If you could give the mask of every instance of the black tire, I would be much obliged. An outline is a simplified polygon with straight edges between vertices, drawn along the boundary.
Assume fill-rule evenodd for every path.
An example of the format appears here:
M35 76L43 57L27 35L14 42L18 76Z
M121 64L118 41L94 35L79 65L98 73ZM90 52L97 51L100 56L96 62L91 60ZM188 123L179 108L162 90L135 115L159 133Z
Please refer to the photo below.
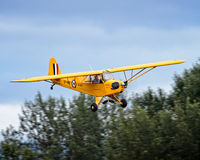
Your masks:
M122 99L121 102L122 102L121 107L124 108L127 106L127 101L124 99Z
M96 112L98 108L97 104L95 103L93 103L90 107L90 109L94 112Z

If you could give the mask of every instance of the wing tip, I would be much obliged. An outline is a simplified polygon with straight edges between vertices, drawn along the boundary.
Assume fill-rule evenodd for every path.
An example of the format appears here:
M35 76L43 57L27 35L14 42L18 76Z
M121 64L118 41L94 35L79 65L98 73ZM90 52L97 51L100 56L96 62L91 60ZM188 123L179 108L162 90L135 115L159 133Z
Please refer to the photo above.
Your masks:
M23 82L25 81L17 80L13 80L9 82L12 82L10 83L19 82Z
M185 63L187 61L185 60L177 60L177 62L176 60L177 64Z
M183 63L187 61L185 60L180 60L179 59L180 63Z

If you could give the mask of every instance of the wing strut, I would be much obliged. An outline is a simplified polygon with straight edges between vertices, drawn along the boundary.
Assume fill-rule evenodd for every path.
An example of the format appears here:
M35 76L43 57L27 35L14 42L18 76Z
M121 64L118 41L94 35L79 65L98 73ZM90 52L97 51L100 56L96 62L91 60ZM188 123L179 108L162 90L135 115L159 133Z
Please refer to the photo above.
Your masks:
M123 70L126 81L128 81L127 78L125 71L124 72Z
M146 69L147 68L145 68L141 70L134 75L133 76L131 72L131 77L126 81L129 81L136 76ZM133 70L132 69L132 71L133 71Z
M149 72L155 68L157 67L153 67L148 70L144 72L143 71L147 68L145 68L141 70L137 73L129 78L127 81L128 84L137 79L145 74ZM143 72L143 73L142 74L142 72ZM140 75L140 73L141 73L141 74Z

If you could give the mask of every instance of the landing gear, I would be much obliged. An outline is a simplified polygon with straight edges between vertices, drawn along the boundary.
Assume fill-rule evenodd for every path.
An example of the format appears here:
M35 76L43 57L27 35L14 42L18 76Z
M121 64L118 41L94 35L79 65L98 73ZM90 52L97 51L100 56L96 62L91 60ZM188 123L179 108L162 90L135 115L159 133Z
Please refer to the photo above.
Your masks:
M124 99L122 99L121 102L123 104L120 104L122 108L125 108L127 105L127 101Z
M115 103L115 101L111 99L107 100L106 100L103 102L101 103L106 104L107 102L114 103Z
M94 112L96 112L98 108L97 104L95 103L93 103L90 107L90 109Z
M102 104L106 104L108 102L113 103L120 104L122 108L125 108L127 105L127 101L125 99L121 99L121 102L116 96L112 95L108 97L110 97L110 98L100 103L100 100L97 101L96 99L96 103L93 103L90 107L90 109L94 112L96 112L98 110L98 106L100 106Z
M55 84L52 84L50 88L52 91Z
M122 108L125 108L127 105L127 101L124 99L123 99L120 101L116 96L113 95L109 96L109 97L113 99L113 100L109 100L110 101L111 101L115 102L113 101L114 100L117 102L121 105Z

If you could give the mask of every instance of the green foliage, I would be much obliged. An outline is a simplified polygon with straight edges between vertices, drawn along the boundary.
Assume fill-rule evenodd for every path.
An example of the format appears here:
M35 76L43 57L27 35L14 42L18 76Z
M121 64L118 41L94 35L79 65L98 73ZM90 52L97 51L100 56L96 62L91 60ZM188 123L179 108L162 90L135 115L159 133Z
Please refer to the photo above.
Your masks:
M14 159L18 159L27 160L34 159L38 158L38 153L31 148L28 147L27 144L22 142L22 136L19 132L15 131L13 127L11 126L4 131L2 131L2 135L4 139L0 144L0 158L3 159L9 159L7 160Z
M53 159L84 160L128 160L132 159L143 160L149 159L156 160L193 160L200 159L200 86L200 64L196 63L191 69L187 70L181 75L176 75L172 92L168 96L161 88L155 91L150 88L142 94L134 94L130 99L130 103L127 109L122 109L119 105L111 104L107 104L104 106L100 106L98 111L94 113L90 111L89 107L94 101L94 97L81 94L73 99L67 105L63 98L58 99L51 97L44 101L40 93L37 94L34 101L25 102L20 119L20 126L17 131L11 126L1 133L2 136L0 144L0 159L42 159L49 160Z
M20 131L23 135L27 137L27 143L33 148L41 153L42 158L45 157L45 159L62 159L68 157L68 152L67 154L68 148L67 148L69 141L68 143L69 137L68 139L69 134L68 119L68 111L65 102L62 97L61 99L57 100L55 98L49 97L47 101L43 101L42 97L40 93L39 92L36 96L36 97L34 102L25 102L25 105L22 110L23 115L21 116L20 117L21 126L20 127Z
M70 141L69 145L71 158L77 160L81 159L82 160L95 160L102 159L101 157L103 156L102 143L103 136L102 135L103 131L101 126L102 122L103 121L100 121L98 116L98 112L92 113L89 109L90 103L91 105L94 100L91 96L87 96L87 98L84 94L80 94L80 96L74 99L70 104L71 111L70 118Z
M183 106L185 106L187 100L189 100L191 103L200 102L200 58L199 61L190 69L185 70L183 74L181 75L175 75L174 79L175 83L173 87L173 92L170 96L171 104L178 103L179 103Z
M153 116L156 112L167 108L167 96L165 92L161 89L159 88L156 93L155 91L154 91L150 88L148 88L148 90L141 94L137 94L133 95L132 100L133 107L134 106L140 106L148 111L149 114Z

